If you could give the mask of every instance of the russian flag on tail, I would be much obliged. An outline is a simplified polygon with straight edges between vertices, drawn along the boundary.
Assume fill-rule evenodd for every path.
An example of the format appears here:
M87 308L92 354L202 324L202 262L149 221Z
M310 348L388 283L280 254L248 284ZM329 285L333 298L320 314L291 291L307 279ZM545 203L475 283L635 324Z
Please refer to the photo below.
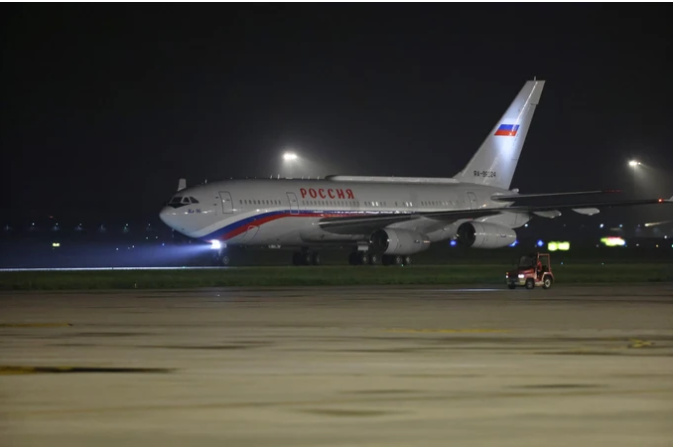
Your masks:
M516 136L519 126L518 124L501 124L496 131L494 135L499 136Z

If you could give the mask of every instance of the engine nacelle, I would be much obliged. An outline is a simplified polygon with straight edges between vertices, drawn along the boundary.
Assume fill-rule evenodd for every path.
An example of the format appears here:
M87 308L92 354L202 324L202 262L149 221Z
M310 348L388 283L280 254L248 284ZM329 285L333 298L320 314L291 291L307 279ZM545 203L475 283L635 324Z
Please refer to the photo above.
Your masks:
M516 232L510 228L496 224L479 222L466 222L459 227L457 233L457 238L458 242L465 246L474 248L489 249L500 248L508 246L515 242L517 237Z
M401 229L382 229L374 232L369 239L373 250L379 253L387 255L411 255L428 249L430 245L430 240L419 233Z

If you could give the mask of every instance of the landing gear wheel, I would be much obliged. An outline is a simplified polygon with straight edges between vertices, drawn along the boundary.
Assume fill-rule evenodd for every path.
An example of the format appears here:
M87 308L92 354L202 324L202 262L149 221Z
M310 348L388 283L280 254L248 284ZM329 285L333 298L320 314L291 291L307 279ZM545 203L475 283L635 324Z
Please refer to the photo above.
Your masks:
M221 265L226 267L231 265L231 258L227 255L223 255L220 261Z
M312 265L313 265L317 266L321 264L321 258L319 253L318 252L314 252L313 254L312 252Z
M394 256L394 264L399 266L403 264L403 257L399 255L395 255L397 256Z
M404 259L404 265L406 266L411 265L411 257L409 256L405 256Z
M378 262L378 257L376 254L372 253L371 253L369 254L368 255L368 264L371 265L376 265Z
M550 289L553 283L551 277L548 276L544 278L543 285L543 289Z
M302 252L301 255L302 265L311 265L312 261L312 257L311 253L307 251L308 252Z
M367 265L369 261L369 257L367 252L360 252L358 255L358 265Z
M530 290L534 288L535 287L535 283L534 279L530 278L526 280L525 287Z

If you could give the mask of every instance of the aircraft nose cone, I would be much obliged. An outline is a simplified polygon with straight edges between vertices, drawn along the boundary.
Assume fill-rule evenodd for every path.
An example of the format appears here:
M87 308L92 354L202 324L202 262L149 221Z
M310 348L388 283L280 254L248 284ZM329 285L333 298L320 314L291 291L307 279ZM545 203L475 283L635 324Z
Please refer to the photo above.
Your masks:
M167 225L172 228L175 228L176 222L176 211L173 207L166 206L160 211L159 215L160 219Z

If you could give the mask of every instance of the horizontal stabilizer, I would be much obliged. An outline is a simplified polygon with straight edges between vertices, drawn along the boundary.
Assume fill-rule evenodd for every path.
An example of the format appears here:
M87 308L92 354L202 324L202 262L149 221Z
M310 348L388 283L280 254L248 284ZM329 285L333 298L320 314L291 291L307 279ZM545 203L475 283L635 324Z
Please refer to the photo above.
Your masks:
M491 197L492 200L499 201L517 201L523 199L548 198L553 197L576 196L589 195L604 194L619 193L622 191L614 190L607 190L605 191L592 191L572 192L550 193L517 194L497 194Z

